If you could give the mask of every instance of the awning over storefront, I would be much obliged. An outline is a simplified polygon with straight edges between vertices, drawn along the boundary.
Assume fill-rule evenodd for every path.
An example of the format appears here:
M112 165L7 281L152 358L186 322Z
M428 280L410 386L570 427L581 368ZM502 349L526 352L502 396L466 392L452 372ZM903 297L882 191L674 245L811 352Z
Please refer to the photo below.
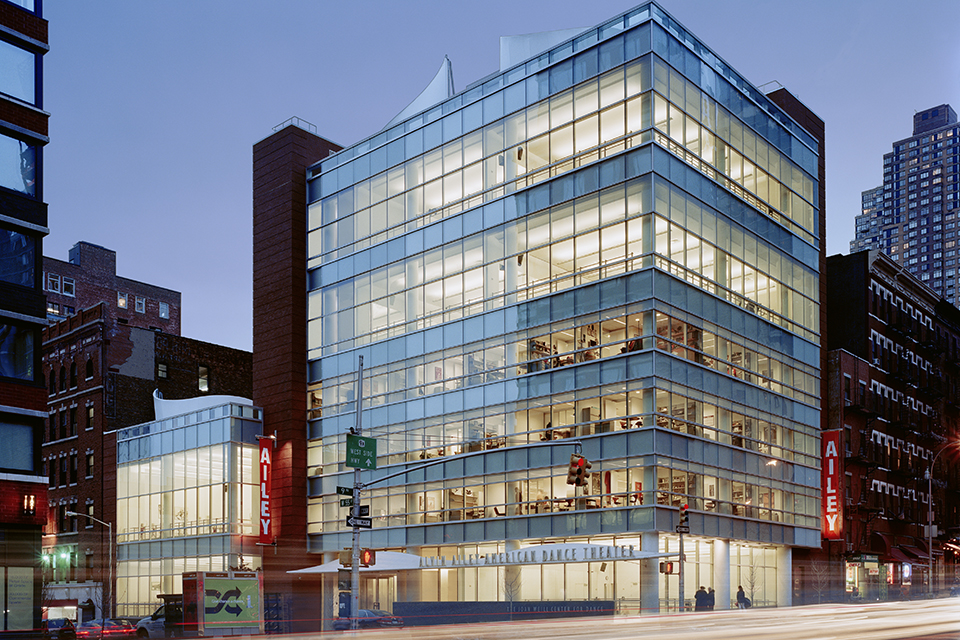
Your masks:
M915 562L915 560L907 556L899 549L893 546L888 552L880 556L881 562L889 562L906 563L911 564Z
M910 562L914 564L921 563L926 563L929 561L929 557L927 553L916 547L908 545L904 545L900 548L911 558Z
M871 547L879 556L881 562L892 562L914 564L927 563L927 553L912 544L903 544L906 542L915 543L915 538L899 536L900 544L897 543L897 537L887 533L875 532L871 536Z

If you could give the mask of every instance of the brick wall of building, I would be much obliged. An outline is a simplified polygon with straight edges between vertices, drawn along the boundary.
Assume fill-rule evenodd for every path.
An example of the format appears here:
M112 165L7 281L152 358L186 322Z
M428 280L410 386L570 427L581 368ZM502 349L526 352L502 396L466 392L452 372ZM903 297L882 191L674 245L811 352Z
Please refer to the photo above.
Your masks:
M47 298L48 308L55 308L56 312L50 315L55 318L69 316L68 307L74 312L103 303L108 317L129 325L148 329L155 328L170 334L181 335L181 292L118 276L116 270L116 252L87 242L78 242L70 251L70 260L66 262L45 256L43 260L44 282ZM74 281L74 295L64 293L64 277ZM160 318L160 303L167 304L168 318ZM119 306L119 293L126 294L126 308ZM137 298L143 299L143 312L137 310ZM57 285L55 291L50 282L51 276Z
M307 378L306 365L306 168L340 147L297 127L288 126L255 145L253 151L254 233L253 332L254 404L264 409L264 433L277 433L272 480L273 532L277 541L276 550L263 552L264 592L282 594L291 607L293 623L291 631L307 631L319 629L315 594L298 592L299 585L285 571L303 568L307 562L306 427Z
M15 5L0 2L0 24L26 36L44 43L48 42L48 21L42 18L23 10Z
M252 358L251 353L158 331L117 323L112 296L109 302L100 303L44 329L43 367L47 388L38 390L46 397L49 415L44 432L43 458L47 475L55 472L49 491L49 507L44 514L45 529L44 548L75 544L78 549L94 549L91 569L78 568L76 580L99 580L106 555L100 525L88 527L87 519L61 521L62 509L85 512L88 504L93 504L93 516L107 522L116 522L116 429L154 420L153 393L156 388L168 399L182 399L208 394L234 395L249 398L252 394ZM206 393L200 390L197 377L201 363L209 369L209 382ZM60 478L61 460L68 462L68 477L65 483ZM86 466L87 455L93 455L93 471L88 478ZM74 458L78 466L77 479L70 477ZM166 364L167 378L161 377L160 363Z

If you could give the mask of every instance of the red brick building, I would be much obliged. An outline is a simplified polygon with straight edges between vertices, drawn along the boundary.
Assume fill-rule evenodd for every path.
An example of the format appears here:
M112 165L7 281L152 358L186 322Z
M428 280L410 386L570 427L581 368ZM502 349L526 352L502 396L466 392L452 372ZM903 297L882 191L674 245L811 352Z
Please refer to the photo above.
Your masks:
M253 146L253 229L254 241L253 320L254 404L264 410L264 433L278 435L273 466L271 506L276 547L263 553L264 591L292 624L283 631L292 632L320 630L316 607L319 600L319 580L310 587L301 579L285 572L302 568L307 554L307 397L307 318L306 167L341 148L297 125L285 123L275 133Z
M96 606L97 615L112 601L109 588L102 592L101 584L109 584L107 531L94 520L66 515L74 511L112 524L116 517L116 429L154 420L152 393L158 389L166 399L185 399L207 394L251 396L251 353L179 336L180 293L115 275L116 253L81 241L71 251L71 262L43 259L51 318L67 313L68 317L52 323L43 333L43 369L48 398L42 458L49 485L50 499L43 542L46 589L45 597L63 616L74 617L76 606L89 598Z
M180 319L181 297L179 292L119 276L116 272L116 252L81 240L71 248L67 262L48 257L43 258L43 280L47 298L47 316L53 321L74 315L79 309L88 309L102 302L107 303L105 311L120 324L160 330L169 334L180 335Z
M805 585L801 602L857 597L886 600L921 594L929 589L927 533L928 485L925 475L936 455L940 454L933 469L933 512L937 533L933 536L934 592L949 588L957 574L956 539L960 531L960 450L953 445L960 437L960 312L881 252L875 250L828 258L830 320L828 365L825 372L827 429L839 431L839 500L841 524L839 539L824 539L822 551L811 556L803 569Z
M0 437L4 446L0 450L0 591L3 606L0 610L0 634L22 637L24 631L40 627L41 578L37 558L40 554L41 534L46 512L46 484L42 477L40 448L46 404L40 365L41 332L45 322L41 259L43 238L49 233L44 191L43 150L48 141L48 115L43 106L43 58L48 49L48 22L43 19L40 0L26 0L0 3L0 145Z

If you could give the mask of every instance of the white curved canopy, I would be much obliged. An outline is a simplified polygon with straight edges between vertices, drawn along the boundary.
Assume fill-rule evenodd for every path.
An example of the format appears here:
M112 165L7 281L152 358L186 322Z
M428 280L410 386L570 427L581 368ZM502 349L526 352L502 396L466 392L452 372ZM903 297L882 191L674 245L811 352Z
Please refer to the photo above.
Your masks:
M451 60L445 56L440 68L435 76L423 91L406 107L383 128L387 128L398 122L427 109L455 95Z
M253 402L248 399L236 396L222 395L208 395L195 398L174 400L170 399L164 399L157 389L153 394L153 399L155 415L155 420L162 420L167 418L227 404L237 404L249 406L253 406Z

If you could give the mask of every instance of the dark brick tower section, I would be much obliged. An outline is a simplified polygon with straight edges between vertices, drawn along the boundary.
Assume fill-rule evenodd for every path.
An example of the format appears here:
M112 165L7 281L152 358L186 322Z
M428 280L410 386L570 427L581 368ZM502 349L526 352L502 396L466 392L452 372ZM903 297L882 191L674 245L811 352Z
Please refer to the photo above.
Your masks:
M0 40L4 42L3 71L21 82L5 82L0 98L0 135L3 139L3 177L0 181L0 250L0 351L4 352L0 369L0 504L0 591L5 611L0 617L0 637L26 637L40 625L42 608L41 537L47 509L47 487L43 475L40 447L46 412L46 395L40 371L40 340L45 318L40 262L44 237L48 234L47 205L44 201L44 174L43 151L48 141L48 114L43 103L43 58L48 50L48 23L43 18L41 1L26 9L17 3L0 1ZM10 151L19 147L19 158Z
M307 330L306 326L307 258L306 228L307 222L306 168L341 148L296 126L287 126L253 146L253 402L264 410L264 433L277 435L272 478L272 531L277 546L263 550L264 592L280 596L290 627L284 631L302 632L319 630L320 595L314 580L312 589L285 572L307 566L307 438L306 419L307 397Z

